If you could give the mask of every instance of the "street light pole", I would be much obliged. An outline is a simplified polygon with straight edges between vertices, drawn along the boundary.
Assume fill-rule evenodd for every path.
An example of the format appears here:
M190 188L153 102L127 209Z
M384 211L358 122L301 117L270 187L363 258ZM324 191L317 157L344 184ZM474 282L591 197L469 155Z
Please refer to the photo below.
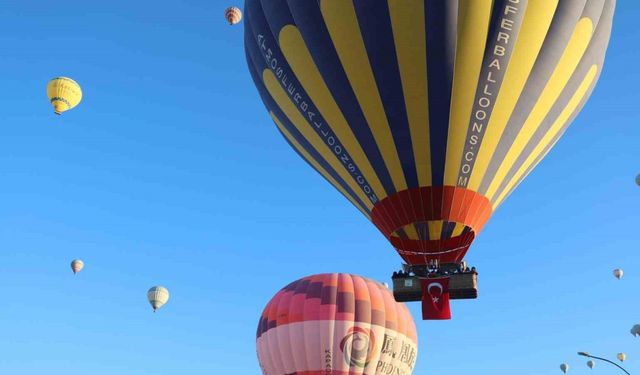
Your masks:
M588 354L590 353L584 352L578 352L578 355L584 356L590 358L601 360L609 363L619 368L623 371L628 375L630 375L630 373L622 367L616 363L604 358L599 357Z

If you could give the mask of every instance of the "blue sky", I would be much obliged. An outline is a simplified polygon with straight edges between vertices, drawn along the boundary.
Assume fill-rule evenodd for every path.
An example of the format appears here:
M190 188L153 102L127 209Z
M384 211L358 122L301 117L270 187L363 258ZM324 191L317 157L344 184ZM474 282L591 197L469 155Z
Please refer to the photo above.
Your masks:
M228 27L221 15L228 4L219 0L96 2L70 0L64 3L22 0L1 2L0 65L3 77L0 147L0 249L0 374L139 374L259 374L255 350L255 327L262 308L278 289L298 277L321 272L350 272L386 281L401 260L374 226L290 150L267 115L247 71L242 44L242 26ZM640 188L633 181L640 168L639 28L640 4L634 1L619 1L604 74L588 104L558 145L496 213L467 256L480 270L480 299L452 302L453 320L444 322L417 322L421 347L415 374L559 374L559 363L569 362L573 374L590 373L577 350L613 357L619 350L628 353L627 369L632 373L640 373L640 340L629 335L629 327L640 322L638 228ZM47 80L62 74L81 83L85 95L80 107L60 117L53 114L45 95ZM154 315L146 301L146 289L160 283L172 292L170 303ZM68 267L72 258L83 258L87 268L75 278ZM617 374L616 369L599 363L593 374ZM624 279L616 282L610 271L619 266L626 271ZM413 304L414 317L420 317L418 304Z

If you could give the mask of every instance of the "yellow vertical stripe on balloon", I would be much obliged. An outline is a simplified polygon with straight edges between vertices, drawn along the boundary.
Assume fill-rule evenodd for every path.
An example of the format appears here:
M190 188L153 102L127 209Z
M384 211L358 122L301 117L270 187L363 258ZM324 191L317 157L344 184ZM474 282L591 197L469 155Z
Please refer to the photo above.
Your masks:
M455 223L455 226L453 232L452 230L451 238L456 237L460 235L466 226L463 224L459 223Z
M492 1L461 0L459 4L459 12L458 31L451 104L450 109L450 122L448 132L444 181L445 185L456 185L464 146L479 76L481 70L492 7Z
M356 182L353 176L343 167L342 163L332 151L329 147L320 137L299 111L280 84L277 78L271 70L265 69L263 73L263 81L268 91L282 111L296 128L349 186L367 207L370 211L373 205L362 189Z
M581 59L588 46L592 36L593 26L591 19L585 17L578 21L570 40L543 91L506 155L488 189L486 195L494 203L494 196L498 188L532 136L535 132L563 90Z
M492 157L530 74L543 43L559 0L547 0L545 1L530 1L527 6L522 25L517 37L516 43L489 121L472 171L468 186L470 190L478 191Z
M405 232L405 233L409 239L415 240L419 239L418 233L414 225L408 225L404 228Z
M352 1L321 0L321 7L322 14L333 43L351 86L354 92L380 151L393 181L396 191L407 190L406 181L382 102L360 31L359 25Z
M388 0L389 9L393 32L396 51L410 129L419 185L428 186L432 185L429 122L427 78L426 44L424 0Z
M327 124L339 138L348 153L353 159L363 175L370 185L377 197L381 200L387 196L386 192L365 153L354 135L352 130L332 95L310 54L298 28L292 25L287 25L280 31L279 38L280 48L296 76L324 118Z
M324 177L359 210L370 220L370 216L364 208L332 177L325 168L322 167L299 143L284 126L274 113L270 111L270 114L273 120L282 133L306 161L308 162Z
M530 168L526 174L521 177L516 183L516 184L511 187L511 189L509 189L507 194L503 197L499 203L491 205L493 209L494 213L495 211L510 195L519 185L523 181L524 181L533 170L535 168ZM543 160L559 140L559 138L557 138L550 147L546 150L542 156L539 161Z
M520 181L523 175L537 158L553 140L558 133L563 127L581 102L591 86L597 74L598 66L593 64L578 88L566 106L550 128L509 182L494 204L495 207L500 204L505 196L516 183Z
M431 240L440 239L442 235L442 233L443 221L439 220L441 221L429 221L427 222L429 230L429 237Z

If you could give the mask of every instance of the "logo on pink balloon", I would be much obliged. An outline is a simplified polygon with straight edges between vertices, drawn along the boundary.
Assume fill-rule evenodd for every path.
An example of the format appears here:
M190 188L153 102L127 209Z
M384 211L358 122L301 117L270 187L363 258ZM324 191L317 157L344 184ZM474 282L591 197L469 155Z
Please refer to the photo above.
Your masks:
M374 354L375 342L375 336L371 330L358 327L352 327L341 341L340 346L341 351L343 352L346 363L351 367L365 368L368 364Z

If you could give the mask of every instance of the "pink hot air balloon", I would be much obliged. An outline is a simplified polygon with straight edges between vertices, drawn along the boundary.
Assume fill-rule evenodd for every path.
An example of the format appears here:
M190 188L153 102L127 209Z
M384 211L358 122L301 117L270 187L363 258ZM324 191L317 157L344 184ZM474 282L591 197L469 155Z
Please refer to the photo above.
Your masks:
M406 306L395 301L390 291L380 283L359 276L333 273L310 276L293 282L278 292L265 307L257 328L257 355L264 375L302 374L306 375L411 374L414 368L417 352L417 336L414 322Z

